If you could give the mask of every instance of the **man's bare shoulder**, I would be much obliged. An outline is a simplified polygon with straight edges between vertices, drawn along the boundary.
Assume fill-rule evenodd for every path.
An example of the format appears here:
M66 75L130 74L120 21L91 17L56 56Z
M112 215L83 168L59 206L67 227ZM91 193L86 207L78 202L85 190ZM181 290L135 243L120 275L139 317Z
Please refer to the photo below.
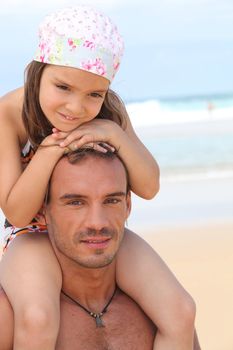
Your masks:
M156 328L151 321L134 301L124 293L119 290L118 291L102 318L105 326L102 328L96 328L95 320L82 309L78 306L70 302L66 299L62 297L61 310L61 324L59 336L56 349L61 350L82 348L82 350L102 350L107 349L142 350L152 350L156 332Z
M13 326L14 328L13 312L10 304L6 295L4 291L0 285L0 350L12 350L13 348Z

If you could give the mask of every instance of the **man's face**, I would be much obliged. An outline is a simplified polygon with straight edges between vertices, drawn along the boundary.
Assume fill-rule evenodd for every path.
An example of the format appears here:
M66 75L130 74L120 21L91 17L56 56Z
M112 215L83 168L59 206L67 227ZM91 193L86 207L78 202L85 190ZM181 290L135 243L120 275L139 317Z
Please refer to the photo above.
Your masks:
M123 236L125 223L130 211L130 194L126 194L126 174L123 166L118 159L108 160L100 158L93 158L89 157L76 164L70 164L66 158L62 159L57 165L52 176L50 191L50 200L46 210L46 218L50 237L58 253L76 262L82 266L92 268L97 268L105 266L111 263L118 250Z

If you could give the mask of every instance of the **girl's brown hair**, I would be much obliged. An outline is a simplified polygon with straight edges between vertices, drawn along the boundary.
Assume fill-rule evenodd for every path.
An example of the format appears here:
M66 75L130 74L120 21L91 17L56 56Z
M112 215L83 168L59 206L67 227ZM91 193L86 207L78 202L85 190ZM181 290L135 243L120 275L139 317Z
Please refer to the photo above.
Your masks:
M27 66L25 73L24 96L24 100L22 114L23 122L30 141L35 150L39 146L43 139L50 134L53 127L44 114L40 106L39 97L40 83L43 71L47 64L39 62L33 61ZM100 111L96 118L107 119L114 121L124 129L125 129L127 112L123 102L115 92L109 89L106 95Z

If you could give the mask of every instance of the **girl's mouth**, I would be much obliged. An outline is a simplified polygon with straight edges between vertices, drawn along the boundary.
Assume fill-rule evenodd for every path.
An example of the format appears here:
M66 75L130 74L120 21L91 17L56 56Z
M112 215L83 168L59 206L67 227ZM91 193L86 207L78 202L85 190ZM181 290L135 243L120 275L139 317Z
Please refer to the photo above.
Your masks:
M74 117L67 115L64 114L59 112L59 115L64 119L70 121L75 121L79 119L76 117Z

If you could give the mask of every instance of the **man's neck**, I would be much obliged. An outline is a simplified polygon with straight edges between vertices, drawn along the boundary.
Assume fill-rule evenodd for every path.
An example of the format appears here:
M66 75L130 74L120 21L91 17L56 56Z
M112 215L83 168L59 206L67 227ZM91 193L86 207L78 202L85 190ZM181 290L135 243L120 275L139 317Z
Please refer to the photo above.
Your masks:
M76 263L72 264L63 263L61 264L63 276L63 283L62 288L65 293L77 302L83 306L90 311L98 313L102 311L104 307L110 299L114 292L116 284L115 281L115 260L111 264L105 267L96 269L86 268L81 266Z

